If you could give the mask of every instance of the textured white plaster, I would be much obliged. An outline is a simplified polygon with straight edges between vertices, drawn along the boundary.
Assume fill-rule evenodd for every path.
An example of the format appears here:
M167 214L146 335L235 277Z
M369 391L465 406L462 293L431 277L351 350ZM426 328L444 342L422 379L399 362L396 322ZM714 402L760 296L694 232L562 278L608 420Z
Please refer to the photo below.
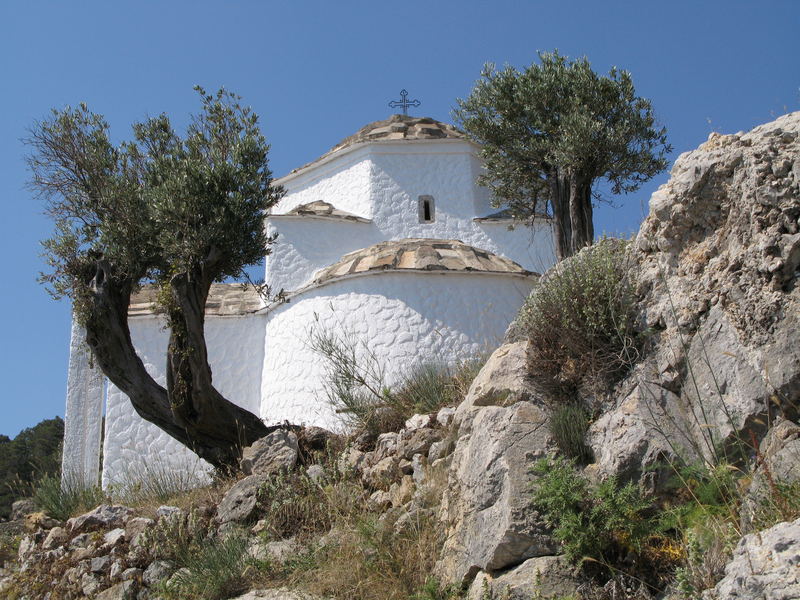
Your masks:
M309 344L309 333L314 326L329 331L341 331L364 343L377 356L384 367L388 384L395 384L417 364L423 362L449 361L478 356L494 349L534 283L530 279L487 274L402 273L387 271L337 281L302 293L267 314L265 363L262 384L261 416L267 423L290 422L341 429L341 420L327 400L324 388L326 362Z
M532 227L519 226L510 231L505 223L474 222L473 218L497 212L491 207L488 191L474 183L481 167L473 145L464 141L422 141L367 144L304 170L301 174L280 179L288 193L272 213L282 214L299 205L318 200L329 202L340 209L373 220L370 224L331 221L309 218L268 220L268 232L278 232L278 238L266 263L266 281L275 290L295 290L311 280L315 272L335 262L345 253L384 241L415 237L457 240L511 259L530 271L544 272L555 260L551 225L545 221ZM419 223L418 198L422 195L433 196L435 204L435 222Z
M104 377L100 369L93 365L90 350L85 341L85 329L73 319L71 335L65 419L64 444L62 458L62 478L64 482L86 485L97 485L99 472L99 452L102 440L102 405L104 393Z
M109 385L107 404L107 430L104 447L103 485L122 483L146 473L176 470L195 475L201 480L211 467L162 430L138 416L126 395L113 385ZM205 328L209 357L215 386L226 398L257 414L260 402L260 384L264 342L264 317L260 315L207 318ZM165 367L168 332L164 330L162 321L155 317L130 318L130 329L133 342L147 370L159 384L166 385Z

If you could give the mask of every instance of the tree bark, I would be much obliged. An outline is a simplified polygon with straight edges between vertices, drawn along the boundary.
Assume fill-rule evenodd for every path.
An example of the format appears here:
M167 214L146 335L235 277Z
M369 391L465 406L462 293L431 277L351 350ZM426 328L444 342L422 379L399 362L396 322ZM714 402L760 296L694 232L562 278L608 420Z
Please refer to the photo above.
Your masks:
M591 199L591 184L578 176L574 176L570 179L569 202L569 213L571 225L571 255L575 254L583 248L592 244L594 235Z
M551 192L551 203L553 212L556 256L558 263L571 255L571 244L572 234L569 208L570 204L569 197L570 190L568 177L556 170L549 177Z
M213 387L203 328L205 304L212 280L195 280L183 275L176 276L171 283L173 296L181 310L174 311L167 363L167 390L159 385L147 372L132 343L128 323L128 311L133 280L116 278L113 267L105 261L98 261L95 275L90 285L92 302L86 322L87 342L103 373L130 399L138 415L160 428L218 469L229 472L237 469L242 449L279 427L266 427L258 417L227 400Z
M586 180L578 176L555 171L549 177L551 192L551 203L554 221L556 258L559 262L575 254L593 242L594 235L591 199L591 180Z
M177 306L171 316L171 332L168 350L167 367L167 380L172 412L175 422L181 426L194 441L195 446L201 447L206 459L217 467L230 471L236 469L242 448L249 445L278 427L267 427L257 416L229 401L217 391L212 382L212 371L208 362L204 328L205 305L213 278L201 269L191 275L184 273L174 276L170 282L173 299Z

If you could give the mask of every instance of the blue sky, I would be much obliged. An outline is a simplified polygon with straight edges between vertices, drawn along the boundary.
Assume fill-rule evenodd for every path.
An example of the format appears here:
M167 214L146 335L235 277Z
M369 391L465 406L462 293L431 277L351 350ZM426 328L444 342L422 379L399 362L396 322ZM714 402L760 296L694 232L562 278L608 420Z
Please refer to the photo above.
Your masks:
M404 88L423 105L410 113L448 121L455 98L467 96L485 61L524 67L535 59L537 50L557 49L568 56L587 56L597 72L616 66L632 71L638 94L650 98L675 150L671 159L703 142L711 131L733 134L800 107L800 4L797 0L631 1L406 1L177 1L54 2L9 0L0 4L0 196L4 215L0 237L2 268L0 371L0 433L10 435L45 418L63 414L67 368L70 308L66 301L53 302L35 279L44 266L39 256L39 242L51 228L38 201L26 189L25 149L19 141L32 121L45 117L49 109L83 101L106 116L118 141L130 136L130 122L166 111L179 126L198 105L191 86L199 83L211 91L222 85L240 94L261 116L263 129L272 146L271 165L277 176L311 160L365 124L392 114L387 105ZM639 192L616 200L617 208L601 206L596 215L596 231L629 234L638 228L651 192L668 177L665 173Z

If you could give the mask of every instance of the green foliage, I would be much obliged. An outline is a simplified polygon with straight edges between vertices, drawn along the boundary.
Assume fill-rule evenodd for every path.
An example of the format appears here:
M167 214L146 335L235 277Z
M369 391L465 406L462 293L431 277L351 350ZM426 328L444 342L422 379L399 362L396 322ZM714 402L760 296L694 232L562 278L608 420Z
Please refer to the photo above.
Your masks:
M534 464L533 471L539 476L534 493L534 504L541 511L548 525L554 528L553 534L563 544L565 553L572 560L593 559L604 564L618 564L621 557L631 551L641 555L648 539L659 531L657 524L650 516L651 502L632 482L620 487L613 477L595 486L590 485L589 481L578 473L573 463L562 457L552 459L543 459Z
M493 191L497 203L506 203L517 218L526 219L545 211L552 200L553 180L562 177L591 182L601 178L607 180L614 194L633 191L667 167L666 153L672 151L666 142L666 130L658 127L650 101L636 96L630 72L612 68L607 77L596 74L585 57L570 61L556 52L539 52L539 61L520 71L509 65L498 71L492 63L485 66L469 97L457 100L458 107L453 111L456 122L482 147L481 153L487 172L478 181Z
M351 483L344 479L333 475L334 481L319 483L312 480L304 473L280 473L269 478L260 488L258 492L259 506L263 514L265 534L272 539L282 539L292 537L306 538L315 533L320 533L328 530L338 515L350 512L353 508L352 504L360 495L360 490L353 488Z
M193 555L199 553L205 542L213 532L213 528L208 519L203 517L198 511L192 510L187 513L177 513L165 518L159 519L155 525L145 530L142 535L140 547L145 549L150 560L161 560L184 561Z
M196 545L178 554L175 558L180 569L173 578L157 586L158 592L168 600L218 600L231 597L245 591L248 587L247 571L253 562L248 555L248 540L245 534L234 532L221 537L204 539Z
M5 436L0 436L0 490L0 518L9 518L12 502L19 497L30 496L33 491L33 486L37 479L49 475L56 476L60 473L61 445L63 440L64 422L59 416L53 419L43 420L34 427L24 429L12 440Z
M64 521L73 516L92 509L103 502L106 497L99 485L87 486L82 482L68 477L63 481L59 476L45 475L36 482L33 497L37 506L49 516L60 521Z
M636 362L643 337L637 330L635 324L637 309L632 286L627 276L627 242L614 239L605 239L569 259L558 264L544 276L521 308L517 321L520 331L530 340L529 369L541 385L559 395L573 397L579 392L596 393L610 386Z
M327 401L348 420L353 429L378 434L399 429L407 419L415 414L428 414L438 411L441 407L456 405L461 401L484 362L480 359L466 360L453 365L439 362L418 364L393 390L387 385L384 366L366 342L359 340L352 332L327 330L318 325L309 331L309 346L326 360L326 390Z
M260 261L267 252L268 239L263 226L263 212L279 200L283 191L271 185L272 177L266 161L269 147L259 130L257 116L239 103L239 97L222 89L212 96L197 86L203 110L193 118L183 137L174 131L165 113L133 125L134 140L115 146L110 142L108 122L82 105L53 111L49 119L34 124L27 142L33 150L28 160L33 176L31 186L47 199L47 213L55 222L55 234L43 243L51 272L41 278L55 297L70 296L79 315L87 314L91 280L99 259L110 265L115 278L135 285L145 280L165 282L177 273L193 273L202 266L210 269L211 280L242 276L244 267Z
M573 402L560 405L555 407L549 421L550 432L557 445L564 455L581 463L590 461L593 456L591 448L587 445L585 437L589 426L589 413L580 403Z

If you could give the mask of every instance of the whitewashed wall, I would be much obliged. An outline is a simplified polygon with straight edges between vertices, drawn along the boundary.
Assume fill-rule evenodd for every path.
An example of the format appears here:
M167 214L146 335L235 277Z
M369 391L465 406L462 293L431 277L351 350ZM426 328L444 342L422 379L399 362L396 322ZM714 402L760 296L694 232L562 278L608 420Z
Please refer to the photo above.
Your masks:
M482 273L465 274L434 272L429 273L388 271L340 280L298 294L290 303L279 306L267 315L265 360L261 389L262 393L261 416L268 423L287 421L337 429L341 427L340 420L326 399L324 388L326 362L309 346L309 334L312 327L342 332L364 342L386 367L387 383L395 383L417 363L429 361L449 361L477 356L494 349L532 287L530 279Z
M107 425L104 445L103 486L122 483L152 471L180 471L186 473L194 473L201 478L210 468L208 464L160 429L137 415L127 396L111 383L108 392L106 414ZM226 398L257 414L260 407L260 390L264 345L264 315L250 315L241 317L207 317L205 327L209 358L215 386ZM168 332L163 329L163 322L157 317L138 317L129 319L132 340L148 372L162 385L166 384L165 368Z
M467 244L510 258L528 270L543 272L555 262L551 225L542 223L530 228L521 226L510 231L504 223L476 223L472 219L492 213L487 190L474 184L481 167L472 144L461 140L419 140L369 143L345 150L298 173L280 179L288 193L272 213L284 213L299 205L322 200L356 216L371 219L372 223L339 222L308 217L268 219L268 232L277 232L279 236L266 265L266 281L275 289L294 290L310 280L315 271L334 263L345 253L383 241L410 238L457 239ZM432 195L435 203L435 222L418 223L418 198L422 195Z

